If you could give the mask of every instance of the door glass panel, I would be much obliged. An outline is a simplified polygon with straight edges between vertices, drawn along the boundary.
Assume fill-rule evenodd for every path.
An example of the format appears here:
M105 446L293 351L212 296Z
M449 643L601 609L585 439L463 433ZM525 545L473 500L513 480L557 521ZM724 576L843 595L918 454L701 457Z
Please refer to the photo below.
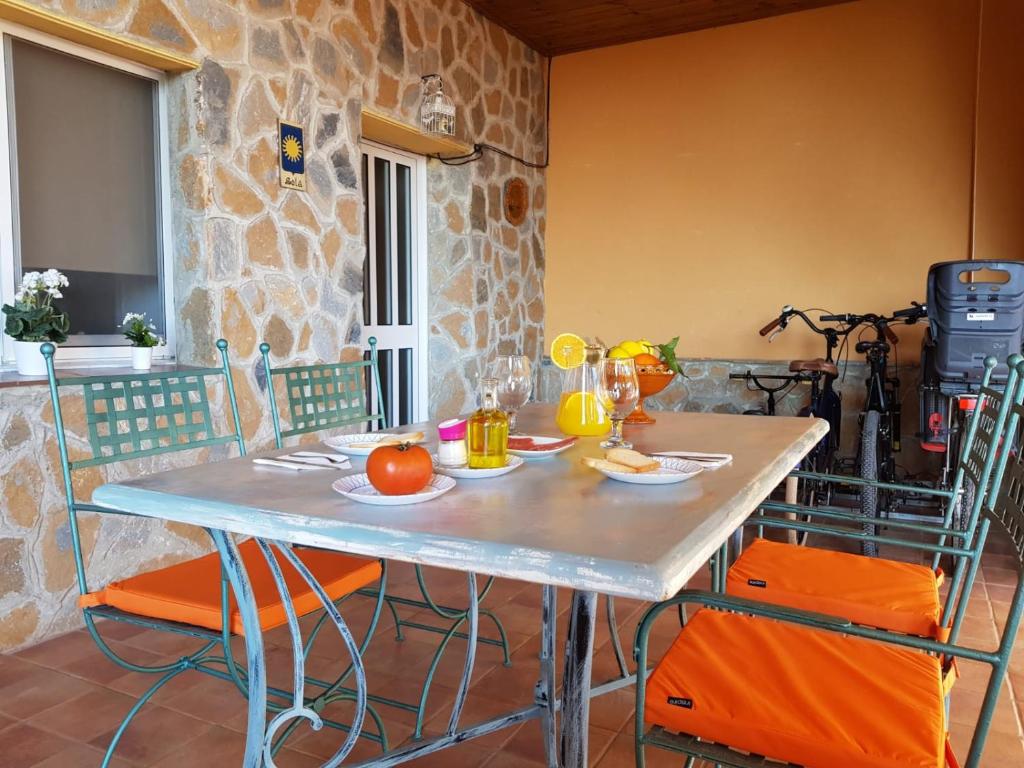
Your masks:
M374 158L375 205L374 214L374 225L376 238L375 247L375 262L377 325L392 325L391 284L392 279L391 268L392 245L391 240L391 211L390 207L391 173L390 162L381 158Z
M381 385L382 402L378 410L385 415L388 425L394 425L392 374L392 349L378 349L378 367Z
M413 422L412 407L413 381L413 357L411 348L400 348L399 353L398 386L399 390L399 424L404 425Z
M369 218L370 207L368 177L368 156L363 153L361 167L361 179L364 205L363 210L364 225L363 229L364 241L363 288L362 302L363 310L363 326L371 324L371 288L369 255L370 251L370 241Z
M395 244L397 256L398 321L400 325L409 325L413 323L412 273L411 170L408 166L396 163L396 223L397 235Z

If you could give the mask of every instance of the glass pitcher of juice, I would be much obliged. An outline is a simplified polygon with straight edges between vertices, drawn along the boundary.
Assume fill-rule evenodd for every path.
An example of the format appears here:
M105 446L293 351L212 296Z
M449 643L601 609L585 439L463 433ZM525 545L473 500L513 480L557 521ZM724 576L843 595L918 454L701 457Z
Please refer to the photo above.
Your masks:
M500 468L506 466L509 425L508 415L499 408L497 396L498 380L493 378L485 378L481 380L482 394L482 405L468 420L467 428L468 468L475 469Z
M556 424L564 434L579 436L603 436L609 431L611 424L608 415L598 400L598 365L604 351L602 347L595 345L588 345L585 350L585 356L582 364L564 371L562 392L556 415Z

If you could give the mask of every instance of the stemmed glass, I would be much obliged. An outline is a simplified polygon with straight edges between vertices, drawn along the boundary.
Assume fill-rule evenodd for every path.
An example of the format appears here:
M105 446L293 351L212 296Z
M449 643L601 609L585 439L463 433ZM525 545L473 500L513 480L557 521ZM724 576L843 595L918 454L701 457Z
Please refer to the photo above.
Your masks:
M634 360L630 358L603 358L598 364L598 400L608 414L612 424L612 435L599 445L603 448L631 448L632 444L622 438L622 422L635 410L639 397L639 383Z
M532 373L529 358L522 355L500 355L496 359L493 369L493 377L498 380L498 404L509 415L509 433L515 432L516 426L516 411L527 403L532 392L533 384Z

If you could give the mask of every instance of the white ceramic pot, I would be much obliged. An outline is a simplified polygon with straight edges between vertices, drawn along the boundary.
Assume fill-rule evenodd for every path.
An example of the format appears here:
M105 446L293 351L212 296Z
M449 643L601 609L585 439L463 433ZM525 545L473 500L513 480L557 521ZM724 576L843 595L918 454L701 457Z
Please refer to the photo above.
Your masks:
M46 376L47 372L45 360L40 351L43 342L30 342L14 340L16 366L19 374L29 376Z
M132 370L151 370L153 349L152 347L133 347L131 348L132 354Z

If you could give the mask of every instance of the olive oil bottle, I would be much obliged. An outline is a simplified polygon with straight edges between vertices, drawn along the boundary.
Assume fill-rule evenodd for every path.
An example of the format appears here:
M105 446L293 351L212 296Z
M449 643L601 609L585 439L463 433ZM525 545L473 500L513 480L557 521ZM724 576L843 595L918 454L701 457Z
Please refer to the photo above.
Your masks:
M468 420L467 438L468 444L468 467L472 469L499 468L506 465L509 424L507 415L497 405L497 379L485 378L481 380L482 394L482 406Z

